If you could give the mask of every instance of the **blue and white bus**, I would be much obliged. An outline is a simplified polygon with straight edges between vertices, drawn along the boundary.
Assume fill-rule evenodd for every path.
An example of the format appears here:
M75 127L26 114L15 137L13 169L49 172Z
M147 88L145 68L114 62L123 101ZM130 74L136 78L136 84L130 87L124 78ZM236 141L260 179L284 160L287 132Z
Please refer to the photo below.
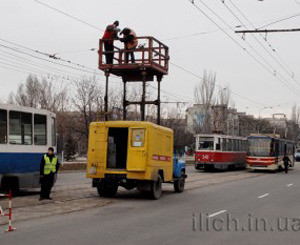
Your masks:
M53 146L56 152L56 115L50 111L6 104L0 104L0 188L17 190L20 188L34 188L39 187L39 178L40 162L42 155L46 152L48 147Z

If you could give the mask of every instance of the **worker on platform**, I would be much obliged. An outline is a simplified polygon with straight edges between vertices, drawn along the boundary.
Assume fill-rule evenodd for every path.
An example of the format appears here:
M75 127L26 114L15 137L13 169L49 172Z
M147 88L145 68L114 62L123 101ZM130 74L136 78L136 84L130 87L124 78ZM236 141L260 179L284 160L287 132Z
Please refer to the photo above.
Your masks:
M41 160L40 169L40 180L41 188L40 197L40 201L46 199L51 200L50 193L51 195L51 190L54 184L54 181L59 168L59 162L57 158L54 153L54 149L51 147L48 148L48 153L43 156Z
M288 173L289 163L291 163L291 161L289 157L285 154L283 158L283 160L285 168L285 173L287 174Z
M124 42L125 46L125 62L128 63L129 61L129 56L131 56L131 62L134 63L135 63L135 58L134 51L138 44L138 41L136 33L131 29L129 28L124 28L121 32L120 34L124 37L119 39L121 40L119 41Z
M114 23L107 26L103 36L102 39L108 41L104 41L104 46L105 52L109 52L107 53L105 53L106 59L106 63L109 64L113 64L114 52L113 54L114 48L114 39L118 39L118 34L120 31L119 27L118 29L119 23L119 21L115 21Z

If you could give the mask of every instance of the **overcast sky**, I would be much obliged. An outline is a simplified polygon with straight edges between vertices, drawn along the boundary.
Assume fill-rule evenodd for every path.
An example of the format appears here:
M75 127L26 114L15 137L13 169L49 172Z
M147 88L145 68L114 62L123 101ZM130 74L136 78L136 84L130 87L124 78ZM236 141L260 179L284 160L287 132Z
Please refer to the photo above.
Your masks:
M266 66L270 66L269 70L275 70L282 82L268 72L258 63L187 0L84 0L39 0L45 3L79 18L101 29L105 29L106 25L118 19L122 27L131 27L140 36L153 36L167 44L170 48L171 61L176 64L192 72L201 76L204 69L216 72L218 85L229 85L233 92L232 97L238 110L257 115L264 106L272 106L273 109L262 110L261 114L268 116L275 112L283 112L290 114L291 108L294 103L300 104L300 45L300 32L267 34L268 44L259 34L255 36L261 44L248 34L245 41L221 22L204 7L199 0L195 0L195 4L208 14L226 30L230 36L258 58ZM49 53L60 53L59 57L93 68L97 68L97 52L63 53L69 51L86 50L97 47L98 39L103 35L101 31L58 13L32 0L0 0L0 38L9 41ZM224 0L228 8L232 11L245 23L247 22L231 2L258 28L274 21L300 13L300 5L294 0ZM28 74L20 69L20 64L10 62L21 62L9 58L8 52L24 57L29 61L33 61L42 65L48 63L8 49L2 46L14 47L0 40L0 99L4 100L10 92L15 90L20 82L25 80ZM171 65L169 75L163 79L162 88L177 96L179 100L193 100L193 90L199 79ZM221 0L202 0L233 28L240 24L224 5ZM267 28L300 28L300 16L268 26ZM271 50L268 43L275 47L276 53ZM258 103L248 101L241 97L246 97ZM17 50L34 54L21 48ZM177 99L167 95L171 101ZM65 68L52 64L53 66L63 69ZM189 36L184 38L176 38L182 36ZM277 63L275 59L279 61L281 65ZM290 84L289 90L286 84ZM201 35L196 33L207 33Z

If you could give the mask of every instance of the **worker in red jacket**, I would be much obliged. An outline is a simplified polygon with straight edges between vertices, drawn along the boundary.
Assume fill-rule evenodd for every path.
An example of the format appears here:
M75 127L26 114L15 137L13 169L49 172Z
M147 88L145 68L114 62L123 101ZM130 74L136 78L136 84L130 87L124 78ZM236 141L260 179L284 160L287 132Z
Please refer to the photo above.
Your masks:
M104 39L104 46L106 59L106 63L109 64L113 64L114 52L113 54L114 48L114 40L112 39L117 39L118 37L118 32L121 30L117 27L119 26L119 21L115 21L114 23L107 26L103 36L102 39L103 41ZM107 52L109 53L106 53Z

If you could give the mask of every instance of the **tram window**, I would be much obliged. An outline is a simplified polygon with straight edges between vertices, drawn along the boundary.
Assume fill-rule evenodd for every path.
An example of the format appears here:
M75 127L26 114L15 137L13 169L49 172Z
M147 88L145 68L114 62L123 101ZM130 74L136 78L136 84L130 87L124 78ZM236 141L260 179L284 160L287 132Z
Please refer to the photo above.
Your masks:
M282 156L284 151L283 147L283 143L281 140L279 144L280 144L280 146L279 155Z
M44 115L39 115L35 114L34 117L34 144L37 145L47 145L47 129L46 131L47 125L47 117Z
M237 151L237 142L234 138L232 141L233 145L232 143L232 151Z
M199 150L214 150L214 138L204 137L206 138L199 138Z
M9 143L12 144L16 144L31 145L32 143L32 115L33 114L20 112L10 111L9 114Z
M51 135L52 141L52 146L56 146L56 120L55 118L51 118L51 127L52 137Z
M227 149L228 151L232 151L232 148L233 144L231 139L228 139L227 146L228 148Z
M224 137L222 140L222 149L223 151L227 151L227 147L226 140Z
M217 137L218 141L216 144L216 150L221 150L221 140L222 139L218 138Z
M5 110L0 110L0 144L4 144L7 143L7 111Z

